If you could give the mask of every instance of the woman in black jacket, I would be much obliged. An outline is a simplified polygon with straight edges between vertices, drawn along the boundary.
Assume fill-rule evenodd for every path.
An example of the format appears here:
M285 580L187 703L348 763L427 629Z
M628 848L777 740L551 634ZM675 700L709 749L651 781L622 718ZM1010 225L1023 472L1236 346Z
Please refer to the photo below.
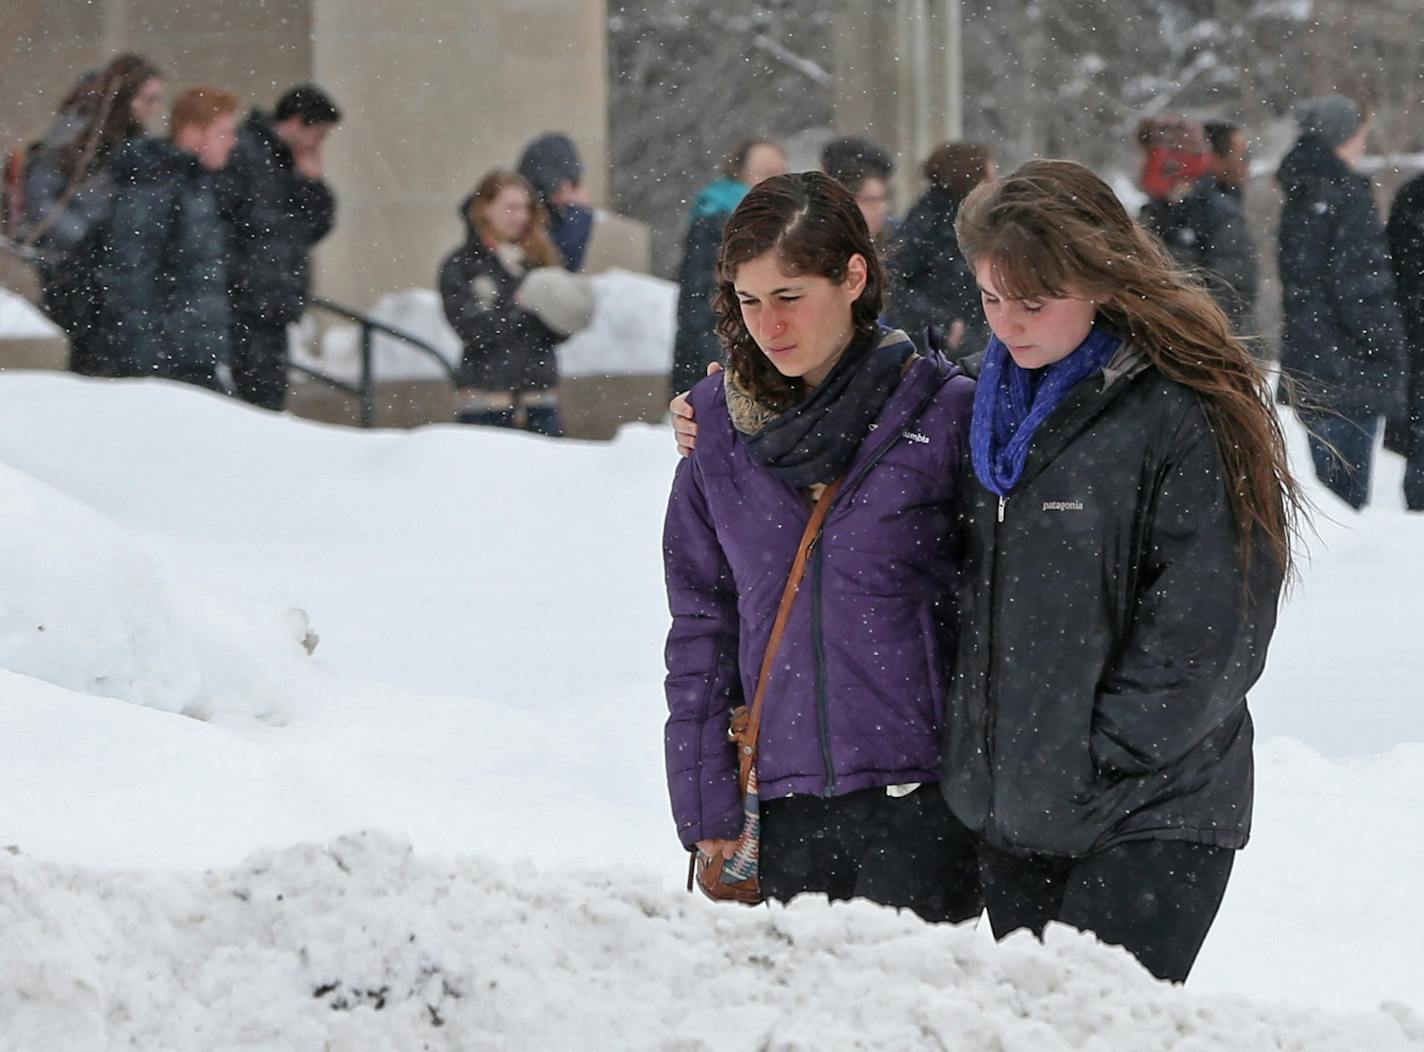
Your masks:
M956 221L960 247L973 265L992 330L976 393L971 439L976 484L968 508L968 550L955 683L947 714L942 787L956 816L981 837L986 904L996 936L1061 920L1128 949L1159 977L1184 981L1219 906L1236 851L1248 841L1252 800L1252 727L1245 694L1262 672L1282 582L1290 571L1293 522L1299 499L1265 377L1210 294L1187 279L1098 177L1070 161L1037 161L969 195Z
M547 235L547 222L528 182L513 173L497 169L487 174L459 209L467 227L467 243L444 260L438 279L446 318L464 344L456 411L461 423L521 428L545 435L559 435L555 347L563 337L523 304L518 291L527 273L534 268L561 266L561 257Z
M982 351L989 334L973 272L959 250L954 225L961 202L980 183L995 178L995 164L988 148L975 143L953 142L940 145L930 155L922 168L930 185L900 226L886 266L891 280L887 315L918 342L930 327L936 329L953 357L958 358Z
M37 249L44 309L70 339L70 369L84 375L121 376L130 371L121 341L105 328L103 316L102 247L116 191L112 164L128 144L141 139L162 109L165 86L160 69L139 55L119 55L102 70L85 77L65 100L49 133L26 152L24 180L25 227L21 241Z

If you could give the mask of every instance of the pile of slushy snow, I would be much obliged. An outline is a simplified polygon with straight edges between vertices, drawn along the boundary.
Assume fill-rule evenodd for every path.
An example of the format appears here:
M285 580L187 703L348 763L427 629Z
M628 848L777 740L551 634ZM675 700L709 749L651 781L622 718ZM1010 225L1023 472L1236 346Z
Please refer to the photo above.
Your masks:
M1229 997L1203 998L1154 982L1124 954L1064 928L1050 929L1042 946L1025 934L995 948L969 927L936 927L863 903L829 909L815 898L761 911L719 907L662 890L651 880L615 869L553 874L481 860L432 864L390 838L362 835L258 854L236 868L202 875L92 874L14 857L0 869L0 929L7 933L0 1011L12 1048L316 1049L348 1050L572 1048L616 1049L1018 1049L1040 1051L1095 1049L1387 1052L1424 1049L1424 1019L1400 1004L1350 1016Z
M986 930L935 928L866 904L749 911L715 907L678 891L685 864L668 815L663 773L661 514L675 461L666 428L633 427L605 446L459 427L361 433L265 414L192 387L0 375L0 934L0 1050L197 1049L623 1048L1362 1049L1424 1048L1424 899L1424 715L1418 707L1424 520L1399 510L1399 462L1384 458L1369 513L1325 515L1302 581L1283 611L1266 676L1252 698L1259 734L1255 831L1186 991L1154 983L1127 955L1069 931L994 945Z

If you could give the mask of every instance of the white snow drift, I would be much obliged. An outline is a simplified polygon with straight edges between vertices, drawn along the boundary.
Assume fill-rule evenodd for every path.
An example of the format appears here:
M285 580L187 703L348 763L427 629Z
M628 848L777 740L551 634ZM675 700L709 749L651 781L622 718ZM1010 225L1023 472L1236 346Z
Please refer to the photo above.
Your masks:
M661 511L674 462L665 430L635 427L604 447L451 427L363 434L292 421L182 387L31 375L0 379L0 623L0 1048L490 1048L535 1047L1099 1049L1424 1049L1424 905L1424 718L1417 708L1424 524L1398 510L1398 464L1383 463L1376 506L1363 517L1323 522L1312 562L1284 614L1267 676L1254 698L1260 736L1256 830L1189 988L1156 985L1124 954L1067 931L994 947L984 930L933 928L870 906L721 910L677 892L684 858L673 839L661 774ZM308 657L296 608L306 609L323 643Z

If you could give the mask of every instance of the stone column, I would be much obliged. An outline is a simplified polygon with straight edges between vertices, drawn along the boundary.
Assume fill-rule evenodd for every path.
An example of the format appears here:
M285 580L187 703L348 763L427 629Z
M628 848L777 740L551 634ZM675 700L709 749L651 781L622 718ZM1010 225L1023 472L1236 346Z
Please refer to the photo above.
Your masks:
M866 134L892 152L898 165L893 181L896 211L903 212L923 186L918 167L936 144L962 135L962 68L959 0L876 0L864 5L842 0L836 19L836 128L841 134Z

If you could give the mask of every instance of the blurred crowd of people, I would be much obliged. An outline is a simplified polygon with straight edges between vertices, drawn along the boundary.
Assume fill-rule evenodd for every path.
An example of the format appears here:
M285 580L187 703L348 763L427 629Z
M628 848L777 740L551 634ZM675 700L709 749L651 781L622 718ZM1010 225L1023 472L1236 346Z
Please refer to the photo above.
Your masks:
M243 117L235 94L211 86L188 87L173 100L164 138L151 134L165 106L166 78L151 61L129 53L80 78L41 137L7 158L3 203L6 231L37 255L45 309L70 338L73 371L93 376L163 376L230 392L256 405L281 410L288 395L287 327L310 303L310 251L333 227L337 202L324 177L323 145L342 113L321 88L301 84ZM1283 298L1282 395L1308 423L1317 475L1355 509L1366 504L1376 435L1407 457L1406 499L1412 510L1424 506L1424 175L1403 185L1384 225L1361 167L1371 115L1353 100L1331 95L1299 106L1300 136L1276 174L1284 197L1277 251ZM465 348L458 370L457 420L559 434L555 347L593 318L593 292L580 272L595 222L578 151L568 135L553 131L530 141L514 164L485 173L458 207L467 240L443 261L436 280L446 316ZM922 162L926 188L901 219L891 213L892 155L864 136L845 136L824 145L820 167L852 193L888 272L885 320L954 357L981 351L989 335L973 275L959 251L954 227L960 204L977 185L998 175L992 149L974 142L944 142ZM1235 123L1169 115L1140 124L1142 225L1211 290L1241 335L1257 336L1258 254L1242 199L1250 168L1250 135ZM691 205L680 268L672 390L686 390L722 352L712 297L723 223L752 186L787 169L786 149L772 139L752 137L735 144Z
M1360 170L1371 128L1370 113L1343 95L1309 100L1298 107L1299 137L1276 174L1284 199L1277 246L1283 308L1280 400L1293 406L1307 427L1316 474L1346 504L1358 510L1368 502L1373 452L1381 429L1387 429L1386 446L1406 457L1405 498L1410 510L1424 510L1424 174L1399 189L1385 226L1376 208L1372 183ZM932 150L922 169L927 188L901 221L890 214L889 187L894 168L889 152L867 138L852 136L831 140L822 151L821 168L851 191L886 267L888 287L883 320L955 359L982 351L989 335L974 274L960 252L954 224L961 204L975 187L998 176L991 148L975 142L946 142ZM1136 132L1141 154L1139 185L1146 197L1138 222L1162 242L1176 262L1212 293L1240 335L1258 343L1259 258L1242 196L1250 175L1250 136L1239 124L1173 115L1145 119ZM719 225L754 184L785 170L786 152L770 139L748 139L731 150L719 176L693 205L682 266L672 391L687 390L721 354L710 297L715 283Z
M287 399L287 324L303 316L310 296L310 249L332 229L335 198L324 178L323 142L342 117L331 97L313 85L299 85L284 93L271 111L255 109L243 117L236 94L211 86L188 87L172 101L166 137L150 134L162 112L167 89L162 70L142 56L126 54L81 77L42 136L8 158L5 187L6 224L37 258L44 308L69 338L73 371L101 377L160 376L232 393L253 404L280 410Z

